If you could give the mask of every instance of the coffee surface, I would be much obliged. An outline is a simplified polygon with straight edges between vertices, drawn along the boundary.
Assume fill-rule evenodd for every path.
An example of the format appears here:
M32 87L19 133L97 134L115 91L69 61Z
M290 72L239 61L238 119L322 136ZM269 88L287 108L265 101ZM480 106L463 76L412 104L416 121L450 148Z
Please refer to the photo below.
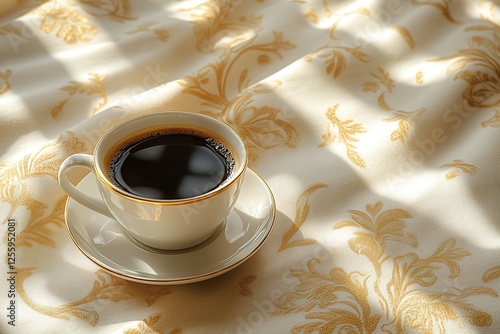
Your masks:
M198 196L217 188L228 176L232 172L233 159L228 149L220 142L212 138L208 138L200 134L171 132L151 134L123 145L114 155L111 159L109 173L117 186L132 194L147 198L164 200L183 199Z

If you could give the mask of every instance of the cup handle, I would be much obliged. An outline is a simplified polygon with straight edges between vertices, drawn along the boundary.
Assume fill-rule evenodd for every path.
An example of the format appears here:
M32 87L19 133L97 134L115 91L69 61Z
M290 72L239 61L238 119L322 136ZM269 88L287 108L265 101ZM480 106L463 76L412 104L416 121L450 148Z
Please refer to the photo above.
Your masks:
M90 169L93 174L94 172L94 165L93 167L94 160L92 156L88 154L74 154L64 160L59 169L59 183L61 187L71 198L90 209L106 216L110 218L115 219L101 198L97 198L84 193L69 181L66 173L71 169L77 167L84 167Z

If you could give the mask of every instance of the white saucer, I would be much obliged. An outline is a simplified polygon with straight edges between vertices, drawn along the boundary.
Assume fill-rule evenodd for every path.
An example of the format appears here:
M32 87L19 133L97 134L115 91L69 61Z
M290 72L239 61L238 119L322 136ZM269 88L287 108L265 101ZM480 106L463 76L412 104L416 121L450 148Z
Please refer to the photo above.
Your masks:
M176 251L163 251L147 247L134 240L124 232L119 223L85 207L70 198L66 205L65 215L68 231L76 246L93 262L111 274L132 281L149 284L165 285L197 282L218 276L238 266L251 257L257 251L267 238L274 224L276 212L274 197L266 183L252 170L248 169L237 203L225 222L208 240L192 248ZM76 186L86 193L98 193L94 175L90 173Z

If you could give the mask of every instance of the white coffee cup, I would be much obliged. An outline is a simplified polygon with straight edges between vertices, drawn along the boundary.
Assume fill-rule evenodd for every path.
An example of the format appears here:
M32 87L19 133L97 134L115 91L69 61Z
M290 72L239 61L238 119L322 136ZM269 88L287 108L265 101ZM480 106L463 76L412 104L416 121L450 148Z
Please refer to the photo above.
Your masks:
M182 249L194 246L209 238L228 215L236 203L243 181L247 163L247 153L243 141L231 127L215 118L191 112L175 111L167 111L145 115L125 122L113 128L99 140L92 155L86 154L75 154L67 158L61 165L59 171L59 181L62 188L72 199L93 210L118 221L128 233L140 242L154 248L171 250ZM234 168L224 181L214 189L193 197L176 199L158 199L143 197L129 192L116 185L109 172L109 154L127 138L139 132L144 133L161 128L174 128L198 130L221 142L229 149L234 161ZM76 167L84 167L89 169L95 174L100 194L100 198L84 193L69 181L67 172ZM150 172L144 169L144 173Z

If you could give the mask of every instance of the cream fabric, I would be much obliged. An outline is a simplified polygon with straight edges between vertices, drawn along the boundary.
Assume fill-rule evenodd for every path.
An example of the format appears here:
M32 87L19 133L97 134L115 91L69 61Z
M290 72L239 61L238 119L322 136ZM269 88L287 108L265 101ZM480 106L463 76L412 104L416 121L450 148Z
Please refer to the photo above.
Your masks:
M42 0L6 1L0 3L0 149L1 193L0 214L2 271L0 333L482 333L500 333L500 15L499 1L466 0L284 1L260 0L234 1ZM64 209L67 198L57 184L57 171L64 158L76 152L91 152L98 139L115 124L127 118L164 110L183 110L208 114L227 122L243 136L251 156L251 167L268 183L276 198L277 214L274 229L261 249L242 265L215 279L187 285L148 286L114 277L85 257L76 247L65 228ZM14 323L7 308L15 301ZM15 229L15 246L8 241Z

